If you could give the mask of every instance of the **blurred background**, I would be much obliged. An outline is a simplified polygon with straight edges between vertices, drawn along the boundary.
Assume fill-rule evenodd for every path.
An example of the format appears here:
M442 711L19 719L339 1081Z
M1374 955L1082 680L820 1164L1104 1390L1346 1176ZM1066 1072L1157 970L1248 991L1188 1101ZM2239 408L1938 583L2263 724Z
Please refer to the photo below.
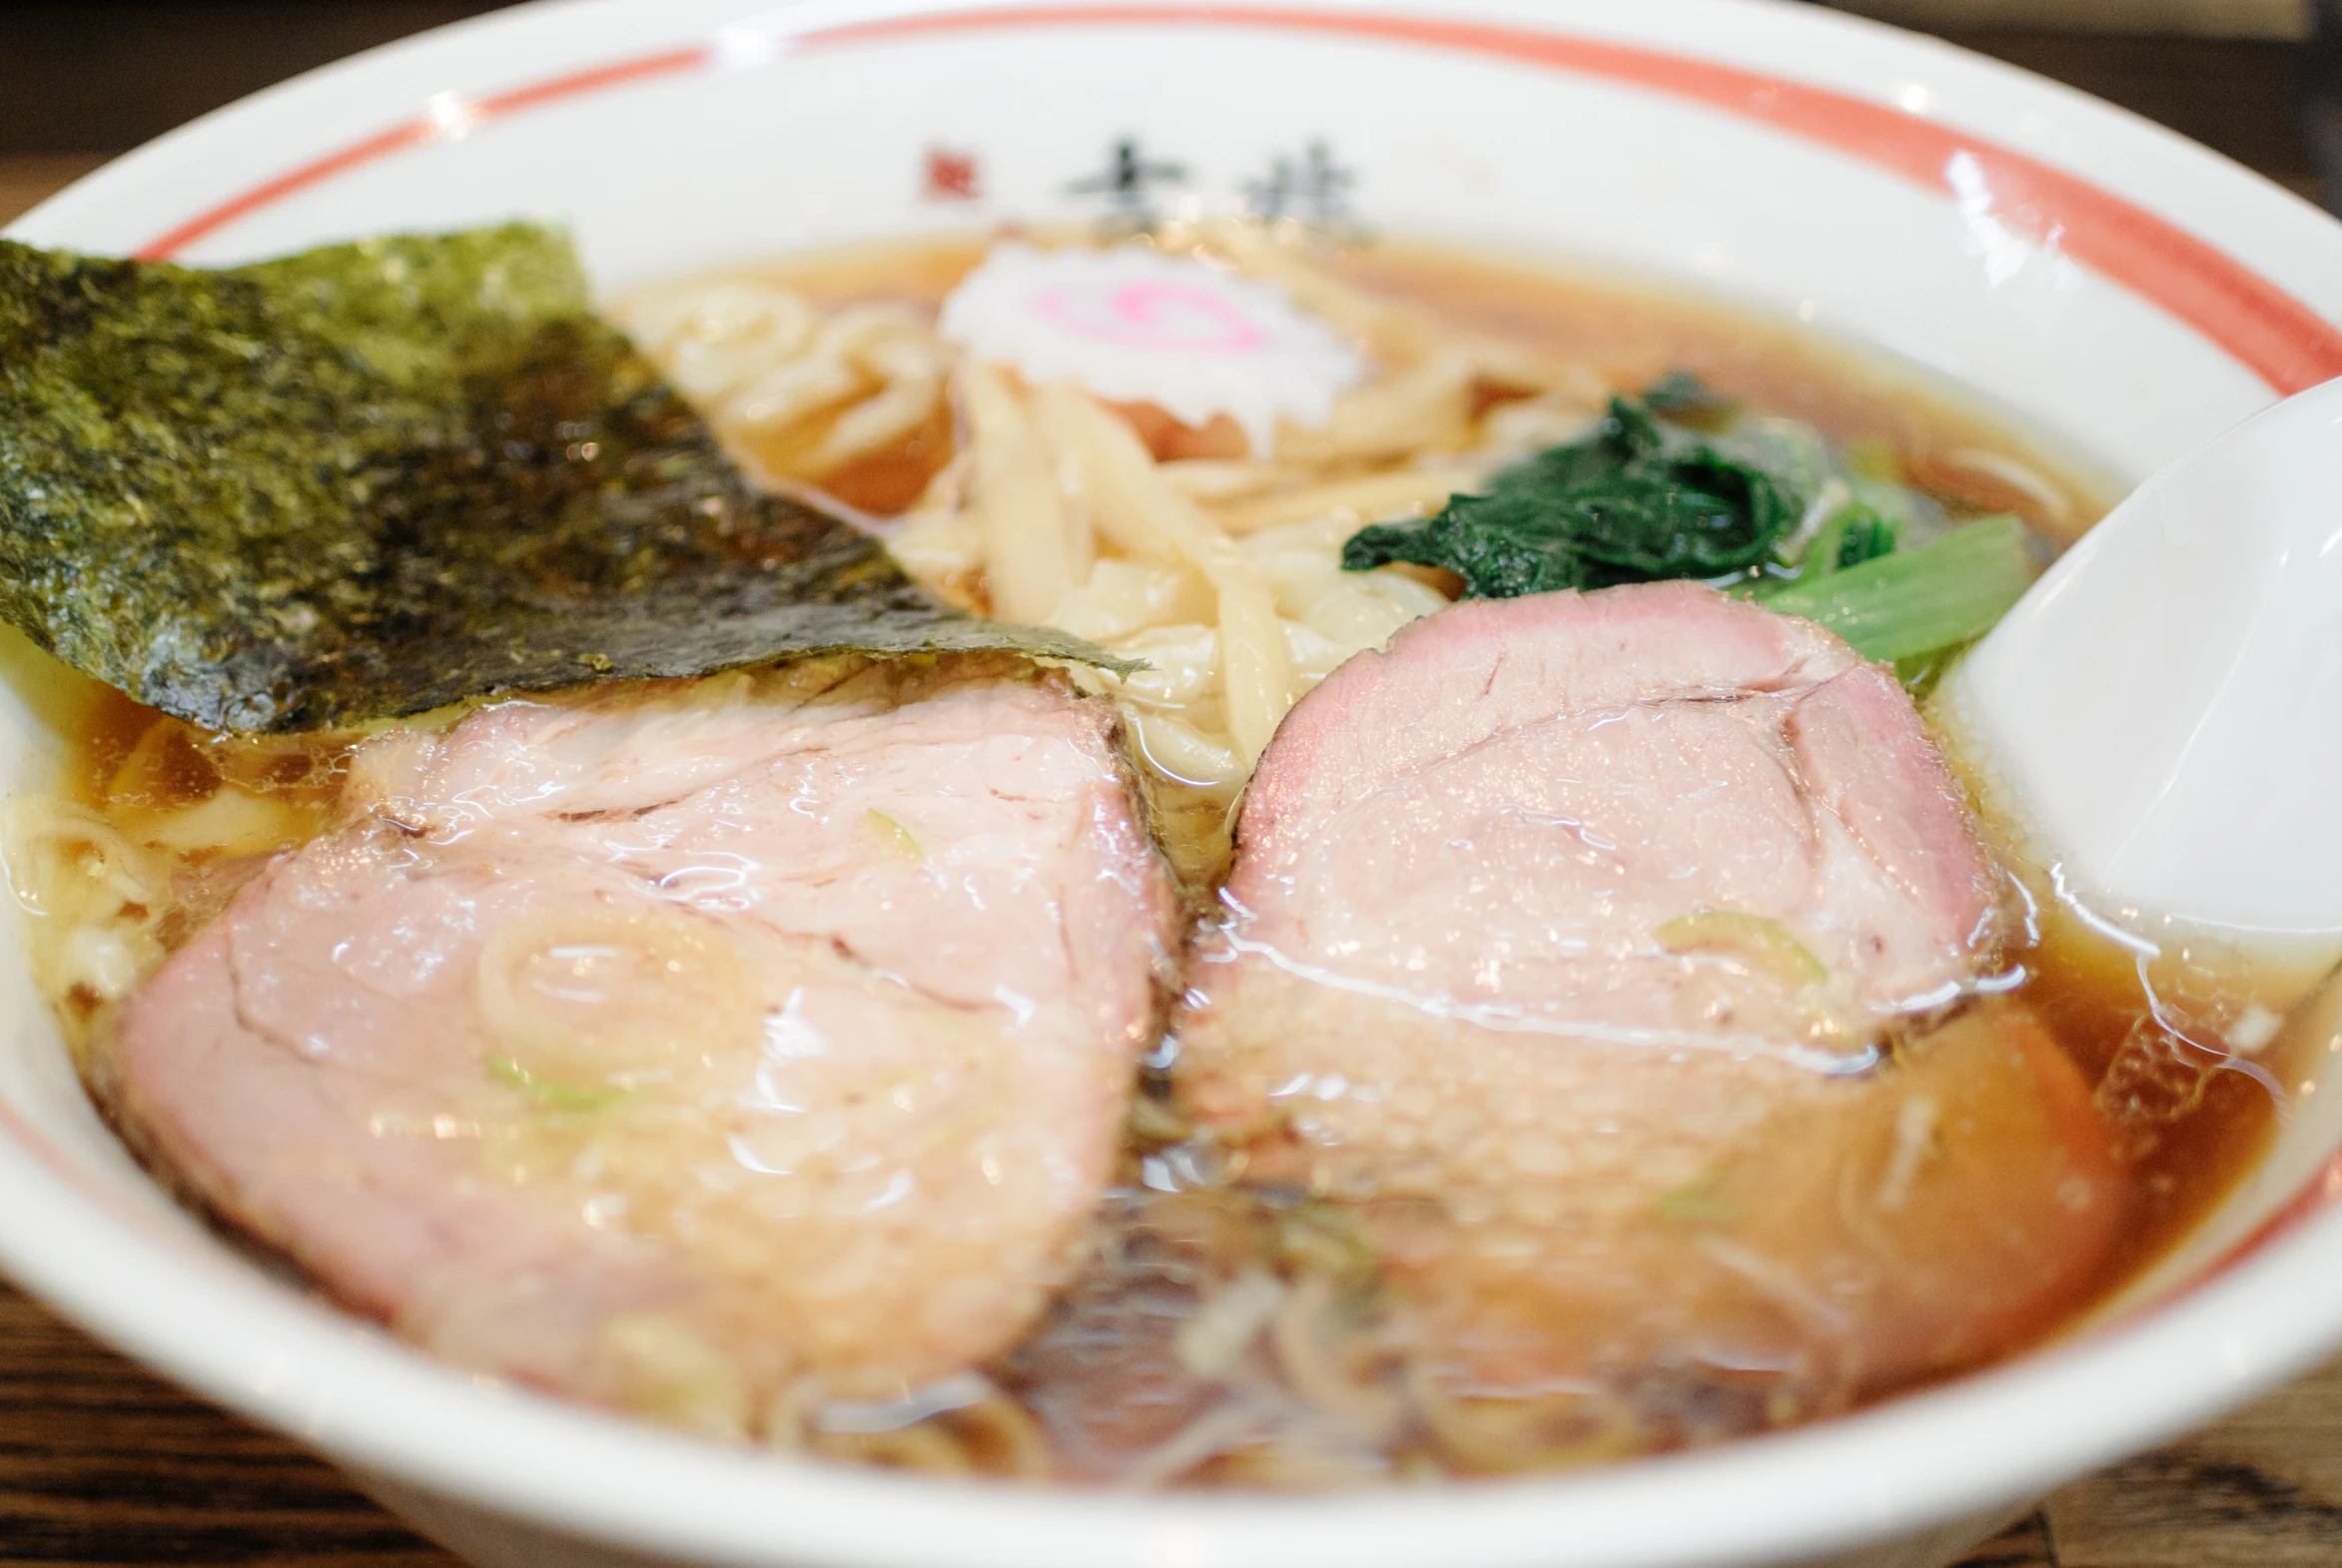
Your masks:
M458 0L0 0L0 223L109 156L275 81L365 48L495 7ZM2315 200L2335 202L2342 151L2342 0L1838 0L1839 7L1930 32L2082 88L2178 129Z

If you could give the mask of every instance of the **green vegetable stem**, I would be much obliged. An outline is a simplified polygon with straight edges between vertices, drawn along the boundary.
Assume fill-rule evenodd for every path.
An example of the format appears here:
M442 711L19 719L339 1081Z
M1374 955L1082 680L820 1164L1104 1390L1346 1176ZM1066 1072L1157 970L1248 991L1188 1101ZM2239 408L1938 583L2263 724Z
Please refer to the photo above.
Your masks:
M1346 542L1342 565L1354 571L1402 561L1447 569L1462 577L1468 597L1497 597L1672 579L1700 579L1823 624L1872 659L1892 661L1915 683L1934 676L1952 653L1991 628L2032 582L2040 568L2028 533L2013 516L1973 522L1909 549L1905 525L1941 527L1941 509L1899 482L1892 451L1864 448L1834 459L1811 427L1785 420L1745 420L1737 406L1679 373L1654 386L1642 399L1619 396L1586 439L1552 447L1494 474L1485 494L1458 495L1426 522L1369 525Z
M1756 587L1752 596L1771 609L1812 619L1839 635L1868 658L1907 662L1961 645L1989 631L2025 592L2042 570L2022 521L2004 515L1969 523L1923 547L1825 574Z

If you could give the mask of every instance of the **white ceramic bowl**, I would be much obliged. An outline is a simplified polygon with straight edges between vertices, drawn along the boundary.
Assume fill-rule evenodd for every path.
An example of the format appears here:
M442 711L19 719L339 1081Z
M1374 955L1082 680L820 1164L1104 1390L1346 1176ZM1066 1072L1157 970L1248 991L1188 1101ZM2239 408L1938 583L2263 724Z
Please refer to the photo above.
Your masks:
M1937 44L1797 5L1756 0L1283 0L1279 5L836 0L758 9L754 0L576 0L509 11L377 52L264 93L119 161L24 218L11 233L41 244L223 263L386 229L451 227L525 212L568 221L603 287L833 240L1096 212L1071 186L1124 138L1184 174L1156 192L1169 211L1234 206L1252 178L1319 141L1354 175L1354 214L1379 230L1549 253L1698 287L1892 351L1954 381L2124 482L2287 392L2342 374L2342 226L2218 157L2092 100ZM209 1396L315 1444L455 1549L496 1564L678 1563L983 1568L1615 1568L1831 1561L1936 1565L2055 1483L2208 1418L2342 1340L2342 1213L2325 1212L2342 1118L2297 1115L2277 1156L2164 1282L2192 1285L2152 1311L1954 1385L1800 1432L1562 1479L1305 1499L1126 1496L950 1484L783 1463L694 1443L441 1368L247 1266L157 1193L98 1123L75 1082L12 941L0 945L0 1264L79 1322ZM0 692L0 789L39 772L57 748L29 705Z

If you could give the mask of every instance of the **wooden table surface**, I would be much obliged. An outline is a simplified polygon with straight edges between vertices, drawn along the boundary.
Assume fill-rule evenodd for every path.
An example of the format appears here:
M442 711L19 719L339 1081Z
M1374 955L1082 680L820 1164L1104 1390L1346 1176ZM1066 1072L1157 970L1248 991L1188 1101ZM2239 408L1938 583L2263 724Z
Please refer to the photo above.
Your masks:
M11 1565L264 1565L268 1568L459 1568L455 1559L415 1537L306 1451L175 1390L0 1283L0 1563ZM2342 1358L2205 1432L2062 1489L2032 1518L1972 1557L1966 1568L2329 1568L2342 1564ZM2276 44L1999 32L1961 40L2110 97L2212 144L2306 195L2319 188L2291 112L2287 59ZM90 154L16 152L0 141L0 223L101 161Z

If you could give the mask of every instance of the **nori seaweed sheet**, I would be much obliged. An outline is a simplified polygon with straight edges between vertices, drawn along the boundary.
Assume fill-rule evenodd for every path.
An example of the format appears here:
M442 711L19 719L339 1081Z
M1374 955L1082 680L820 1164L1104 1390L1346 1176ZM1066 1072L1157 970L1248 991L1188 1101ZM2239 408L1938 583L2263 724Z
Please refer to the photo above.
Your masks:
M819 651L915 652L999 649L1114 664L1078 638L968 618L911 584L875 539L796 500L760 492L720 450L709 428L619 332L593 315L571 246L556 230L516 224L440 236L391 236L222 271L81 257L0 241L0 614L52 653L153 706L213 730L294 731L421 711L476 695L602 679L682 676Z

